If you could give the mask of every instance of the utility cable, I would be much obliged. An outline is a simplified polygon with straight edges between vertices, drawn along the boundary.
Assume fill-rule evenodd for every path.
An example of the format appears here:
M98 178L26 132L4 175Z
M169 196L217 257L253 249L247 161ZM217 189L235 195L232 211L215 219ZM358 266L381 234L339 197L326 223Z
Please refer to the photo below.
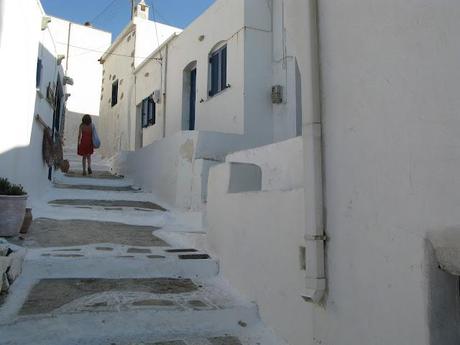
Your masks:
M115 4L115 3L120 0L113 0L102 10L90 21L91 23L95 22Z
M161 61L161 58L147 57L134 56L122 54L114 53L107 53L107 55L111 55L116 56L131 58L145 59ZM104 54L106 54L106 51L82 47L81 46L69 45L71 47L83 50L85 50L88 52L94 52ZM56 42L59 44L66 44L68 43L60 42Z

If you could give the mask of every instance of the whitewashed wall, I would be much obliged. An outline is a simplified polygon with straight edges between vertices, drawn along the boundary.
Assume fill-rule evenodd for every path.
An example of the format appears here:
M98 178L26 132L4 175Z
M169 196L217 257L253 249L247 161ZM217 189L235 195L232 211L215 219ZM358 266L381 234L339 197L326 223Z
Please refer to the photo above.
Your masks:
M141 146L142 130L140 116L137 111L135 78L134 71L143 61L171 35L182 30L161 24L135 17L115 41L103 57L103 83L100 109L101 117L99 132L101 133L102 141L101 151L102 155L108 157L124 150L134 150ZM111 93L114 76L120 80L117 106L111 107Z
M295 259L289 259L302 243L301 219L308 210L298 206L302 197L287 199L282 192L223 194L222 187L227 180L226 165L212 168L208 193L209 235L217 255L221 257L223 272L233 284L254 298L260 305L262 317L291 344L329 344L333 345L378 344L458 344L460 326L457 279L439 271L425 240L427 233L459 224L458 155L460 123L457 114L460 47L458 43L460 5L454 2L398 1L373 2L355 0L342 3L319 1L323 118L324 123L326 212L328 293L324 306L314 307L298 299L291 309L283 309L302 289L293 292ZM318 116L313 100L318 87L312 79L308 16L311 1L285 0L284 4L288 48L297 61L302 83L302 106L304 130L309 131ZM239 215L240 223L236 224L229 219L227 210ZM304 133L306 143L304 155L309 153L308 133ZM274 223L279 237L272 237ZM274 293L265 287L278 287ZM269 274L258 277L262 269Z
M212 167L209 175L207 212L208 236L211 249L220 260L221 273L236 288L258 304L262 319L272 327L277 335L293 345L312 344L309 340L313 333L313 316L310 305L306 304L301 297L305 290L305 271L301 269L300 248L304 235L304 201L302 188L288 189L288 180L282 188L276 190L235 193L228 193L231 176L231 162ZM259 152L249 151L244 156L254 155L254 162L266 158L266 148L261 148ZM280 152L272 155L269 161L275 166L280 162L285 161L286 152ZM263 168L261 173L276 177L275 172ZM279 173L277 180L281 182L283 173ZM301 143L298 139L295 145L301 149ZM245 151L235 154L242 157ZM236 222L235 215L239 216Z
M301 137L296 137L285 141L248 150L240 151L226 155L225 162L237 162L242 163L255 164L262 169L262 191L297 189L303 187L303 154L302 141Z
M162 56L166 56L166 48L162 48L158 53L151 57L138 67L135 72L136 84L135 83L136 96L135 109L131 110L136 113L139 121L141 121L140 106L144 99L152 95L153 92L157 90L162 94L164 81L163 77L165 74L165 64L160 60ZM144 128L139 132L135 134L138 139L139 146L135 148L138 148L147 146L155 141L164 137L164 110L165 105L164 98L161 94L160 102L156 104L156 121L155 125Z
M138 80L142 80L147 68L152 81L149 85L139 84L137 88L142 94L141 88L148 87L148 93L153 92L153 86L160 85L160 79L167 75L166 106L166 137L187 128L188 96L184 74L193 64L197 70L196 130L213 131L226 133L247 135L252 142L252 147L272 142L274 137L273 130L272 107L270 95L272 83L272 55L271 8L264 0L250 1L239 0L237 1L221 0L215 3L176 38L168 44L167 55L164 50L154 58L167 58L167 71L162 74L155 61L149 61L140 71L136 71ZM208 96L209 84L209 57L214 47L227 43L227 82L231 87L212 97ZM144 133L147 137L146 144L163 138L162 123Z
M41 96L46 96L46 87L50 81L55 83L59 69L56 65L56 52L54 42L48 29L41 31L41 23L44 12L39 2L20 0L14 2L2 0L1 22L0 73L3 81L0 86L0 92L3 96L0 105L0 113L4 123L0 128L0 176L9 178L13 182L22 184L32 198L38 197L49 185L47 178L48 170L42 160L42 148L43 128L33 119L36 112L51 126L53 111L51 105ZM36 88L36 77L37 59L40 55L43 61L43 71L41 85L38 92ZM13 68L20 65L22 68Z
M449 284L455 286L454 278L443 287L448 307L436 316L429 302L430 293L429 270L425 240L427 232L460 224L460 185L458 181L460 136L460 120L458 116L460 71L458 67L460 48L458 42L460 3L453 1L397 1L373 2L353 0L346 3L320 2L325 149L327 215L328 233L331 238L328 248L329 295L327 307L320 315L317 337L327 343L356 344L357 340L362 343L387 344L457 344L460 338L458 294L449 293ZM450 310L456 310L457 323L438 323L444 328L436 336L432 326Z
M120 35L116 40L117 45L112 54L108 55L103 64L103 73L100 106L100 120L99 131L102 143L100 151L103 156L110 156L117 152L130 149L130 141L129 134L131 130L130 111L133 95L134 77L132 73L134 69L135 51L135 27L131 24ZM118 102L113 108L111 104L112 96L112 84L117 78L119 82L118 91Z

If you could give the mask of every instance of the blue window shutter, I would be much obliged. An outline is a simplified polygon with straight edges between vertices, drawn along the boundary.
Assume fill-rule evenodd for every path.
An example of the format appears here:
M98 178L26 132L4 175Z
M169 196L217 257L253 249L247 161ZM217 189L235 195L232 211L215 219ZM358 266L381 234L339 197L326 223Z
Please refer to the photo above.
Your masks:
M156 104L153 100L153 99L151 100L152 106L152 122L151 120L152 125L155 125L156 123Z
M38 88L40 87L41 81L42 69L43 67L41 59L38 59L37 62L36 79L36 87Z
M155 117L156 105L151 96L147 99L148 107L148 124L146 125L154 125L156 120Z
M147 127L147 121L148 123L147 116L147 107L146 100L143 100L142 102L141 109L142 123L142 127L145 128Z
M221 50L220 54L221 60L220 70L221 80L220 90L218 91L224 90L227 86L227 47L225 47Z
M211 58L211 85L210 96L212 96L218 93L219 89L219 53L215 53Z

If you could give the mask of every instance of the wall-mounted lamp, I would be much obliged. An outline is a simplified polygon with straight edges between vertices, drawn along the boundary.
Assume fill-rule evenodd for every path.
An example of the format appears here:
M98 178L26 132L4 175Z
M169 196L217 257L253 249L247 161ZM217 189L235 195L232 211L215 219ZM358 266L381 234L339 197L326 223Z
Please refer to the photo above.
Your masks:
M62 61L65 59L65 55L58 55L57 58L57 65L61 65Z
M52 21L51 18L52 17L43 16L45 17L42 17L41 29L42 31L46 29L47 28L49 23Z
M65 100L66 102L71 95L70 93L66 93L65 96Z
M74 83L73 79L67 76L64 76L63 81L65 85L73 85Z

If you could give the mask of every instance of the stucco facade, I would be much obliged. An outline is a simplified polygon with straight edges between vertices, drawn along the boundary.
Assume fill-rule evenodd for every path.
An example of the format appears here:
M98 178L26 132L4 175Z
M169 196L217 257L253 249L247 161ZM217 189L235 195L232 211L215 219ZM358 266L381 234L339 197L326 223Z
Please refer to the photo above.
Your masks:
M302 86L304 193L278 187L272 191L229 193L227 188L231 180L231 162L211 168L208 195L209 234L212 248L221 259L223 274L259 304L262 317L290 344L329 344L333 345L376 344L458 344L459 336L458 278L440 269L427 238L428 233L439 233L458 224L457 146L459 125L456 115L458 72L456 68L459 52L457 41L459 5L454 2L444 3L392 1L373 3L366 1L337 2L284 0L284 9L289 51L297 59ZM322 303L318 306L304 301L308 277L305 273L311 263L306 234L310 225L323 224L327 237L325 259L327 289ZM261 164L261 158L268 147L231 155L246 163L262 166L262 176L293 150L273 155L269 164ZM314 165L319 151L323 162L321 178L315 178ZM319 206L325 223L312 222ZM235 224L232 214L237 214L242 222ZM315 73L314 65L320 67L320 79Z
M100 61L103 67L102 76L102 84L100 102L100 133L102 142L101 151L102 155L109 157L123 150L133 150L140 147L140 139L141 125L136 113L136 80L133 72L139 64L172 35L181 31L180 29L148 20L148 7L145 7L147 17L139 12L103 55ZM116 104L112 104L113 83L117 83Z
M277 18L281 16L282 8L265 1L236 1L220 0L214 4L179 35L137 68L135 74L137 79L136 94L145 97L160 89L166 104L159 102L157 106L157 123L144 129L142 144L144 146L180 131L189 130L190 118L189 102L190 94L190 71L196 70L196 100L193 130L213 131L247 136L254 147L294 137L300 135L301 120L299 116L301 110L298 106L300 98L296 80L294 59L286 55L283 29L275 28L275 24L283 25ZM227 48L227 88L213 97L209 95L211 73L209 59L214 50L224 44ZM271 89L273 85L281 85L283 89L282 102L274 105L271 99ZM136 102L137 107L143 99L138 96ZM158 62L160 58L164 61L161 69Z

